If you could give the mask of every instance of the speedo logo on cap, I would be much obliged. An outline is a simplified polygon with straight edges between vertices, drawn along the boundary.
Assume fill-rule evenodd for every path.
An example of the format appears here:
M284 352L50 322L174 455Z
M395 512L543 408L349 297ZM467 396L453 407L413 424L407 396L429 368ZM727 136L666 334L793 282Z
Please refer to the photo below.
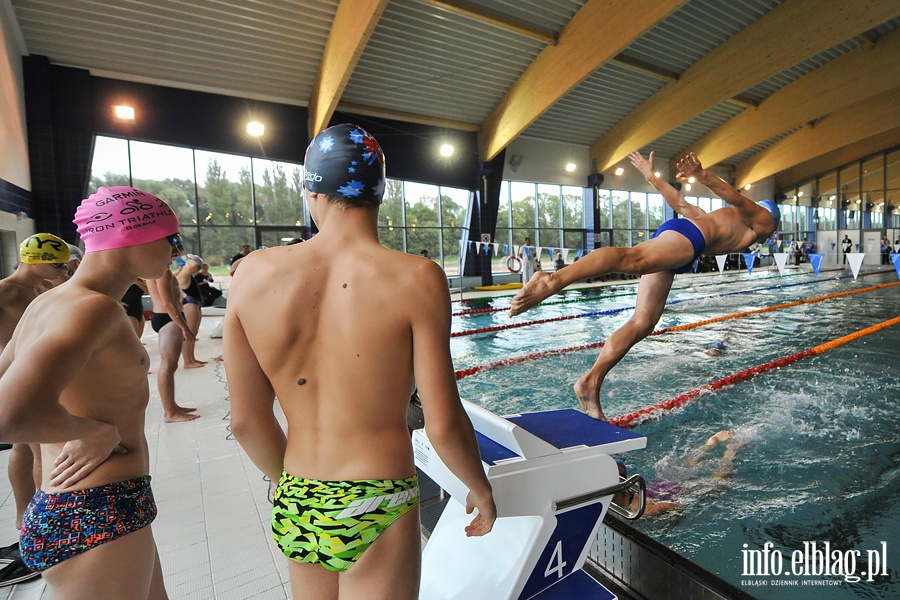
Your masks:
M310 172L308 170L305 174L305 180L308 181L316 182L320 182L323 180L322 176L321 176L314 172Z

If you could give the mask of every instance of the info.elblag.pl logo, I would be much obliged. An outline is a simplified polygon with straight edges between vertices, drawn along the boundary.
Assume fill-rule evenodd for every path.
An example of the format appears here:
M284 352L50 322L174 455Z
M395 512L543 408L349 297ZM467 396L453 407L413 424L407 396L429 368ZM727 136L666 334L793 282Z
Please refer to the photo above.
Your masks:
M888 576L887 555L887 542L881 541L878 548L865 550L854 549L844 550L833 548L829 542L803 541L803 548L784 553L771 542L766 542L760 550L749 549L747 544L743 544L742 556L743 566L742 576L762 579L742 579L741 584L750 586L787 585L807 586L812 585L839 585L843 582L856 583L863 581L872 582L877 578Z

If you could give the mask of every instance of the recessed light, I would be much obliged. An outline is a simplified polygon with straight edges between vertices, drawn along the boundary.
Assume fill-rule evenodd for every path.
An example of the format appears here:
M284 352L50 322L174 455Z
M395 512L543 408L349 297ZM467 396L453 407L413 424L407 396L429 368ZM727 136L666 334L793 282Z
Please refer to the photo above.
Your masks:
M575 163L571 162L570 162L565 165L565 170L570 173L575 171L577 167Z
M621 176L624 172L624 168L622 167L617 167L614 172L616 176Z
M256 121L252 121L247 123L247 133L252 136L259 137L263 135L265 131L265 126L261 123Z
M114 111L116 118L127 120L135 120L135 112L133 107L125 105L114 105Z
M441 156L445 157L449 157L453 155L454 150L454 146L450 144L443 144L440 148L440 152Z

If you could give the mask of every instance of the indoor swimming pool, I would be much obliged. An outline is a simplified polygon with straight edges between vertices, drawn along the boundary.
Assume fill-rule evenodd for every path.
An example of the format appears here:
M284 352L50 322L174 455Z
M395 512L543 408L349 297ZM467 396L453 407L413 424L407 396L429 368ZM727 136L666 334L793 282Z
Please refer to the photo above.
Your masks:
M861 274L855 281L845 270L784 273L759 271L676 279L668 306L656 330L676 328L642 340L607 377L600 399L609 418L658 404L739 373L730 384L699 394L673 410L661 410L635 428L648 438L647 448L624 456L630 473L641 473L655 487L677 488L681 510L637 520L636 528L759 599L820 598L897 598L900 592L894 554L900 534L900 520L894 508L900 499L900 380L897 376L900 323L839 344L835 340L900 317L900 286L894 270ZM454 303L452 348L461 396L501 415L578 406L570 386L593 362L600 348L577 349L602 340L629 318L635 299L635 282L624 281L614 286L562 293L512 320L505 315L509 297ZM723 460L724 447L718 446L698 459L696 449L721 429L731 429L742 445L729 466ZM827 549L832 576L817 573L810 560ZM703 350L725 337L727 350L721 357L708 357ZM819 353L792 361L780 361L814 347ZM751 369L774 362L778 366L746 378Z

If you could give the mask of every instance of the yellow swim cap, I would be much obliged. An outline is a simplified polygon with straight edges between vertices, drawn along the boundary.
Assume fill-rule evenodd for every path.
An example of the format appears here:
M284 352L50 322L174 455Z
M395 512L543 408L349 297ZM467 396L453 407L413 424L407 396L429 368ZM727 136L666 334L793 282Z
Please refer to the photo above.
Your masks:
M19 246L20 262L27 264L68 263L70 256L70 250L68 244L60 238L52 234L46 233L36 233L25 239Z

